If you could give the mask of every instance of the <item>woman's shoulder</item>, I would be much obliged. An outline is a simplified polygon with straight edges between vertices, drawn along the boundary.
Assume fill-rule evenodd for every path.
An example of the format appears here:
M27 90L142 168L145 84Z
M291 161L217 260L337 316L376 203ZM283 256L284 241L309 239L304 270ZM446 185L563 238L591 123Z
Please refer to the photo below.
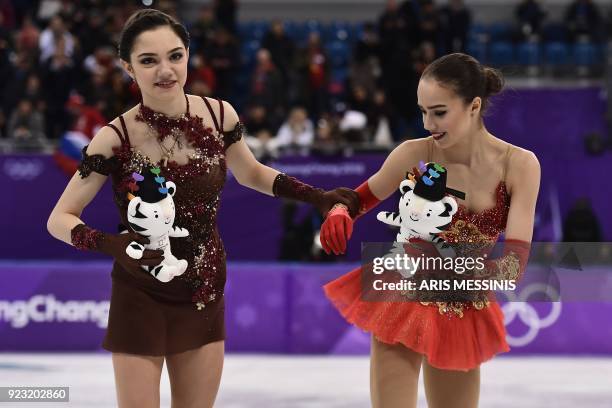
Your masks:
M508 190L510 193L518 184L531 183L539 183L541 174L541 167L537 156L530 150L505 142L507 154L505 163L506 169L505 179Z
M402 157L405 162L414 163L421 161L425 162L431 159L430 154L430 150L432 141L431 136L423 138L407 140L401 143L391 152L390 156L395 156Z
M211 115L211 113L208 107L209 106L217 122L220 123L221 117L223 122L222 125L224 132L234 131L239 122L239 117L233 106L227 101L204 96L186 94L191 107L193 105L192 113L205 119Z
M539 166L539 161L537 157L533 152L529 150L512 144L504 141L507 153L508 167L510 171L510 169L519 170L525 167L529 168L533 168L535 166Z

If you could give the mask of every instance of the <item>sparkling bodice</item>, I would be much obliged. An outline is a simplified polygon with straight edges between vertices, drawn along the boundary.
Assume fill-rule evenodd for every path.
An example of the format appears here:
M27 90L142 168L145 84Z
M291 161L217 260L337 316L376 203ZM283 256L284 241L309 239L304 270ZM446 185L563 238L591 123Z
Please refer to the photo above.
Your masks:
M130 145L129 138L122 139L123 143L114 149L114 156L107 160L100 155L87 156L87 148L83 149L83 160L78 168L83 178L93 171L112 176L114 198L123 225L128 225L127 220L128 193L133 172L141 172L144 166L159 166L163 176L177 185L177 190L173 198L176 208L175 226L185 228L190 232L187 238L171 238L172 253L179 259L186 259L189 265L185 273L174 279L187 283L193 292L192 301L200 308L222 296L225 282L225 251L217 229L217 213L220 201L220 194L226 179L226 169L225 152L228 146L242 138L244 126L239 122L233 131L222 133L215 129L202 127L201 134L191 133L188 141L195 151L190 157L188 163L181 165L170 160L167 164L156 163ZM134 278L144 285L157 285L153 278L144 272L142 277Z

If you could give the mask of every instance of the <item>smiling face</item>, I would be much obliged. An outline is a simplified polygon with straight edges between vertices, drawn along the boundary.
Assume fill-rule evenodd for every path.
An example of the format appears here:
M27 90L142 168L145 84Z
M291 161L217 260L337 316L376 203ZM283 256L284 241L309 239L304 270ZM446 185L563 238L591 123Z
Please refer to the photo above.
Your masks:
M431 133L436 144L442 148L450 147L467 136L480 126L481 120L480 114L481 98L477 97L468 104L450 88L442 85L433 78L427 77L420 80L417 91L418 104L421 112L425 129Z
M187 64L189 56L188 51L179 37L169 26L161 26L154 29L145 31L138 35L135 40L130 55L130 63L122 61L124 67L136 81L145 99L145 95L150 98L157 99L171 99L182 93L187 77Z

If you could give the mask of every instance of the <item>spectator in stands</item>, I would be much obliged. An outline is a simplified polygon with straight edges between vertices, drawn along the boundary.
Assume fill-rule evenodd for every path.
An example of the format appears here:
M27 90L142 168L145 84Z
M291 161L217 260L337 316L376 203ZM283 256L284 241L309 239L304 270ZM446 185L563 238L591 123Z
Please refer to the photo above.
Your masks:
M113 47L113 43L105 25L106 19L103 13L100 10L94 9L84 15L84 24L80 25L79 30L74 32L79 41L79 45L81 48L82 55L87 56L93 54L95 50L104 47Z
M40 30L38 28L34 23L31 16L25 16L21 28L16 35L16 49L19 51L24 51L31 55L35 55L38 51L38 47L40 34Z
M188 85L195 94L202 96L212 96L215 94L216 86L216 78L214 70L210 66L203 53L199 52L192 56L190 63L191 63L191 69L188 78Z
M314 130L312 121L308 117L306 110L302 107L296 107L292 109L286 122L281 126L275 139L275 145L278 150L282 149L298 147L309 147L312 145L314 138Z
M294 67L295 45L293 40L286 35L284 29L282 21L278 20L274 20L271 25L270 29L264 37L261 46L269 51L273 62L280 72L285 86L289 86L289 75Z
M358 42L355 47L353 57L349 66L348 79L349 87L353 87L357 84L365 88L368 94L372 95L378 85L382 71L381 70L379 55L380 49L377 35L375 31L374 26L370 24L365 26L363 36Z
M306 48L300 54L300 61L298 64L302 78L302 94L309 113L316 121L323 111L327 111L328 100L329 68L329 61L321 43L320 35L316 32L310 32Z
M120 67L115 56L116 53L114 49L108 46L95 47L92 54L88 55L83 62L83 66L84 70L91 74L99 73L104 76L108 76L113 69Z
M515 14L519 27L519 36L522 41L528 40L532 35L540 35L541 26L546 14L537 0L522 0L517 6L515 10Z
M420 36L420 43L425 42L430 42L435 45L438 44L440 37L440 26L438 9L437 9L433 0L421 0L420 3L419 22Z
M47 131L47 137L55 139L59 137L66 129L68 124L68 118L64 107L75 81L75 68L73 60L66 54L64 41L66 37L59 37L53 48L55 53L44 61L43 68L42 82L44 91L47 110L47 114L45 119Z
M21 99L10 117L8 124L8 136L12 143L14 151L34 151L41 150L44 145L44 141L45 137L44 132L44 119L42 114L29 99Z
M215 0L214 5L215 15L218 22L226 29L232 33L236 33L236 17L238 6L238 0Z
M387 0L385 10L378 20L378 27L381 51L380 57L384 73L390 65L393 56L397 50L406 48L402 44L410 39L415 40L414 38L405 34L406 26L408 23L415 27L415 18L411 18L412 13L402 15L398 6L396 0Z
M269 116L266 109L264 105L258 104L253 104L248 107L244 123L247 130L250 134L256 134L261 131L268 131L274 134L276 133L276 127L275 129L269 119Z
M282 76L272 61L270 53L268 50L262 48L257 53L256 58L257 62L253 73L250 94L250 102L262 105L266 108L272 125L276 125L283 120L285 113L284 102L285 104L285 89L283 85Z
M261 161L266 161L271 157L276 156L276 148L274 141L275 128L273 128L268 118L266 108L262 105L256 104L249 107L244 122L247 133L245 140L247 144L256 157Z
M448 4L441 9L439 14L441 35L443 39L444 53L465 52L467 44L467 38L472 19L470 10L465 5L463 0L450 0Z
M600 12L597 6L593 2L592 0L575 0L567 7L565 15L565 20L569 30L570 36L573 41L583 38L596 43L600 38L600 33L602 20Z
M380 59L380 40L374 24L370 22L366 22L363 28L363 32L354 47L353 60L363 61L372 58Z
M373 93L371 114L368 118L368 126L371 136L370 141L377 146L392 147L394 143L391 129L396 119L395 113L392 107L388 102L385 92L381 89L378 89Z
M332 114L325 112L317 122L315 138L313 145L313 149L323 153L336 153L339 147L343 144L341 135L338 126L338 120Z
M222 99L231 99L232 90L232 85L234 81L234 74L240 63L240 54L234 37L224 28L220 28L215 34L214 40L209 50L208 60L215 73L216 81L216 96Z
M214 11L210 5L203 5L200 9L197 20L193 24L190 31L194 44L190 46L192 52L195 50L206 53L208 49L213 43L216 31L220 28L220 25L215 18Z
M31 72L26 79L25 86L22 93L21 97L30 100L34 106L35 110L42 112L45 110L44 97L41 85L41 81L39 76L35 72Z
M350 93L348 97L347 103L349 110L361 112L369 119L373 114L373 106L371 98L371 94L369 94L365 87L357 83L352 86Z
M96 106L90 106L86 104L84 98L80 95L73 93L70 96L66 105L68 112L71 116L72 122L71 131L80 133L87 139L91 140L98 131L102 127L108 122Z
M602 235L599 221L593 210L590 202L588 198L580 198L575 202L565 218L563 229L563 242L598 242L602 241Z
M59 44L61 44L61 49L64 56L70 58L74 55L75 43L74 38L71 33L67 30L66 25L63 19L60 15L55 15L50 21L48 27L41 33L39 41L40 57L41 63L45 63L50 58L57 55L57 49Z

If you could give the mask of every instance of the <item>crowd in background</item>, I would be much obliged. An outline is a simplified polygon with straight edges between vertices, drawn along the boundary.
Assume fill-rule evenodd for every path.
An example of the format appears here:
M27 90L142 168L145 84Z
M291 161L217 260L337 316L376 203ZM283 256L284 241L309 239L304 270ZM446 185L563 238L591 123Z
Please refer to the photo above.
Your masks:
M187 22L191 37L189 72L186 92L228 99L237 107L249 132L248 144L259 157L273 156L287 149L335 149L339 145L371 145L389 147L401 139L423 136L415 95L418 76L430 61L445 53L465 50L473 17L461 0L450 0L447 5L439 6L432 0L388 1L376 21L364 22L348 50L330 48L320 31L312 30L301 40L286 33L287 23L277 20L269 23L250 60L245 54L245 40L237 20L238 2L234 0L217 0L204 5L190 22L178 15L176 2L158 1L155 6ZM45 0L25 0L17 2L2 0L0 4L0 58L1 82L0 131L3 139L11 141L12 150L37 150L43 141L57 141L67 132L79 132L91 138L99 127L138 102L138 91L120 67L116 50L117 38L127 17L142 5L138 2L89 0L69 1ZM573 39L586 36L600 42L606 35L605 13L589 0L576 0L568 4L565 18L568 35ZM514 36L518 38L538 36L547 14L537 0L522 0L516 7Z
M388 1L375 21L363 22L346 48L334 47L343 44L325 34L317 23L299 37L288 22L277 20L266 22L264 32L253 42L248 32L250 25L237 22L238 0L216 0L202 6L191 20L177 13L178 2L155 1L154 6L186 22L191 36L187 93L229 100L237 108L248 131L247 142L260 161L286 152L336 152L349 146L388 149L400 140L424 136L415 95L419 76L426 66L438 56L451 52L467 52L473 18L461 0L450 0L442 7L433 0ZM141 2L97 0L26 0L14 1L0 0L0 139L10 151L36 151L59 145L62 139L73 133L92 138L99 128L139 102L139 92L119 64L116 46L119 34L129 15L143 6ZM612 37L612 7L610 17L590 0L574 0L568 3L563 22L568 40L602 42ZM283 259L307 259L324 255L319 251L312 252L312 220L296 223L290 202L286 208L281 255ZM537 0L522 0L516 4L511 33L512 41L531 41L541 35L548 14ZM565 226L566 239L576 230L569 216Z

